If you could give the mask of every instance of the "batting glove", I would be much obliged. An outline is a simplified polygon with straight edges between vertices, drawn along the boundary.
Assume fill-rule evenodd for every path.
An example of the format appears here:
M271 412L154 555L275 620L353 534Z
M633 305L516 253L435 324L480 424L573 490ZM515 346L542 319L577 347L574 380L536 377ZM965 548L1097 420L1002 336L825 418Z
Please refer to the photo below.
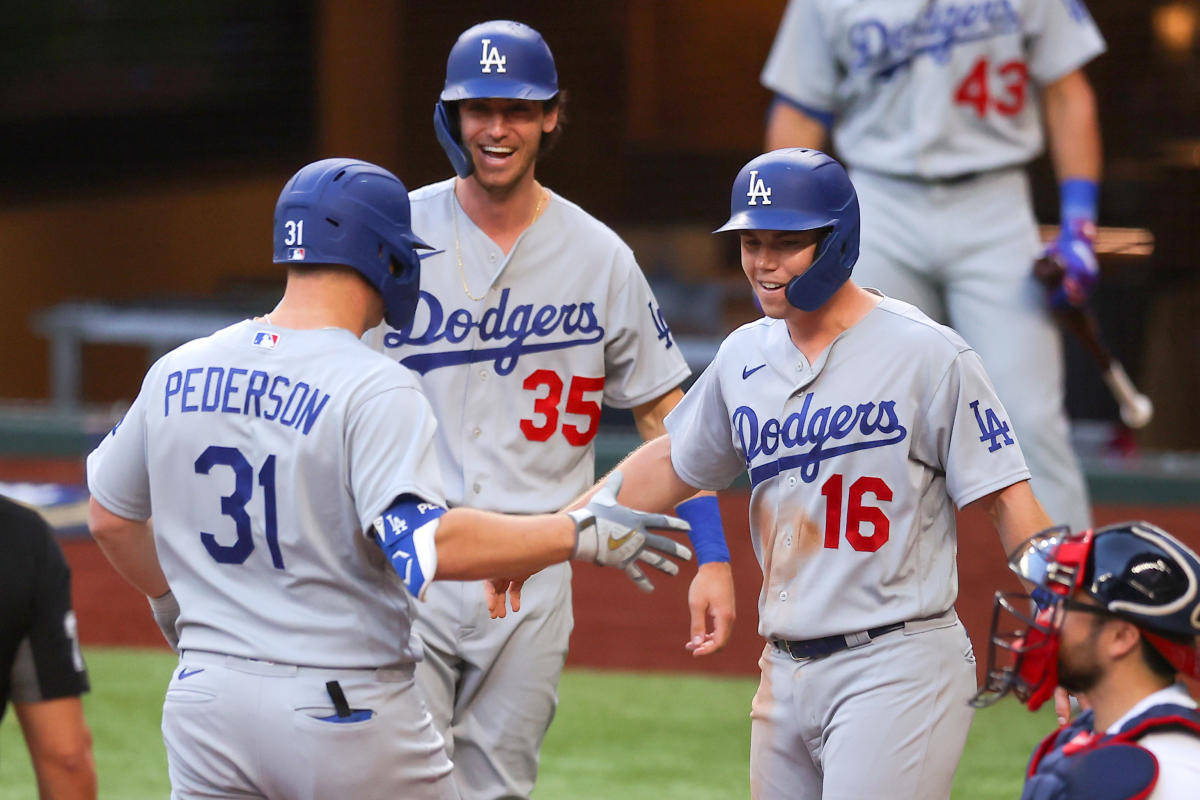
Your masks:
M180 612L179 604L172 592L168 592L158 597L147 597L154 619L164 637L173 650L178 651L179 638L176 629L176 625Z
M571 559L584 560L603 566L620 567L641 591L650 592L654 587L637 562L643 562L669 575L678 575L678 566L665 556L687 561L693 555L688 548L667 537L649 532L650 528L685 531L691 527L685 521L668 515L641 512L618 504L616 499L623 480L621 472L614 472L586 506L568 514L576 523L576 540Z
M1098 265L1094 250L1095 226L1098 186L1095 181L1073 177L1060 183L1061 221L1059 237L1046 248L1042 257L1051 259L1062 271L1061 283L1052 289L1049 299L1052 308L1059 309L1084 306L1099 276Z

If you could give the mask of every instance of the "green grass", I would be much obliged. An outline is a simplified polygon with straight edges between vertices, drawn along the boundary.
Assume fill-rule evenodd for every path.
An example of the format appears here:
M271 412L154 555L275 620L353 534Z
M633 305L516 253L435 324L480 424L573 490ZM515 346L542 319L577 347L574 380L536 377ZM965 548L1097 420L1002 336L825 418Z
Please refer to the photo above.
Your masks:
M84 697L85 716L91 729L101 798L108 800L165 800L170 792L166 769L166 757L159 727L163 695L176 659L171 653L158 650L94 648L84 650L92 691ZM0 727L0 800L30 800L37 797L36 782L15 715L10 707Z
M758 681L751 678L723 678L569 670L561 680L559 713L545 743L537 797L546 800L675 800L724 800L748 797L749 705ZM162 695L175 658L164 652L94 648L85 652L94 689L85 699L85 712L93 733L101 797L107 800L161 800L170 794L159 726ZM1053 715L1048 708L1034 716L1010 699L977 714L955 785L955 800L1008 800L1019 795L1024 766L1034 745L1054 726ZM0 800L28 800L37 796L33 775L14 714L9 712L0 728Z

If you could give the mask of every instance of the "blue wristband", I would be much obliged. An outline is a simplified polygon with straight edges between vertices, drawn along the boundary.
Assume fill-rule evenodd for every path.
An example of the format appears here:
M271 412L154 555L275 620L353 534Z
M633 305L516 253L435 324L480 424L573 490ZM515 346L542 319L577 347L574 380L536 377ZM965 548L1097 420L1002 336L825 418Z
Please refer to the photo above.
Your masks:
M1094 223L1097 218L1098 198L1098 182L1083 178L1071 178L1061 181L1060 186L1060 225L1065 229L1070 221L1084 220Z
M724 534L717 497L709 495L704 495L687 500L676 507L676 514L691 525L689 535L699 565L712 562L730 562L730 556Z
M373 522L377 542L387 556L390 563L411 593L419 599L423 599L428 582L435 578L437 561L435 544L429 531L424 531L427 535L424 541L417 541L414 536L428 523L438 519L448 511L442 506L426 502L415 494L405 494L396 498L391 506Z

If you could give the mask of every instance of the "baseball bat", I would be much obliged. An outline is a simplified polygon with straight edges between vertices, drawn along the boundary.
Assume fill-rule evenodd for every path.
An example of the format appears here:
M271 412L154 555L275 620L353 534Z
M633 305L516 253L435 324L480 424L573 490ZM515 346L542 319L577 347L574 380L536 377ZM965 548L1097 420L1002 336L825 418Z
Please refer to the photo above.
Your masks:
M1112 354L1104 343L1096 316L1091 306L1086 304L1080 307L1071 305L1054 309L1054 315L1061 325L1078 338L1100 370L1104 381L1118 405L1121 419L1129 428L1141 428L1148 424L1153 416L1153 405L1149 398L1138 391L1120 362ZM1034 266L1035 277L1050 291L1056 290L1061 284L1065 270L1057 260L1047 256L1038 259Z

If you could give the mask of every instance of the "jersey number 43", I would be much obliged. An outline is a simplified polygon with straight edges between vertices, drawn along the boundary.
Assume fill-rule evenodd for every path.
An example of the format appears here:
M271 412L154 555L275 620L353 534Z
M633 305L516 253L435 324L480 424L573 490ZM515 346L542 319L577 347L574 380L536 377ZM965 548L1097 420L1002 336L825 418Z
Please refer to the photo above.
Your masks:
M973 108L979 118L983 118L988 111L992 110L1004 116L1016 115L1024 108L1027 94L1028 72L1025 63L1018 61L1010 61L995 68L1000 84L1000 91L991 92L991 64L987 58L980 58L956 89L954 97L955 103Z

